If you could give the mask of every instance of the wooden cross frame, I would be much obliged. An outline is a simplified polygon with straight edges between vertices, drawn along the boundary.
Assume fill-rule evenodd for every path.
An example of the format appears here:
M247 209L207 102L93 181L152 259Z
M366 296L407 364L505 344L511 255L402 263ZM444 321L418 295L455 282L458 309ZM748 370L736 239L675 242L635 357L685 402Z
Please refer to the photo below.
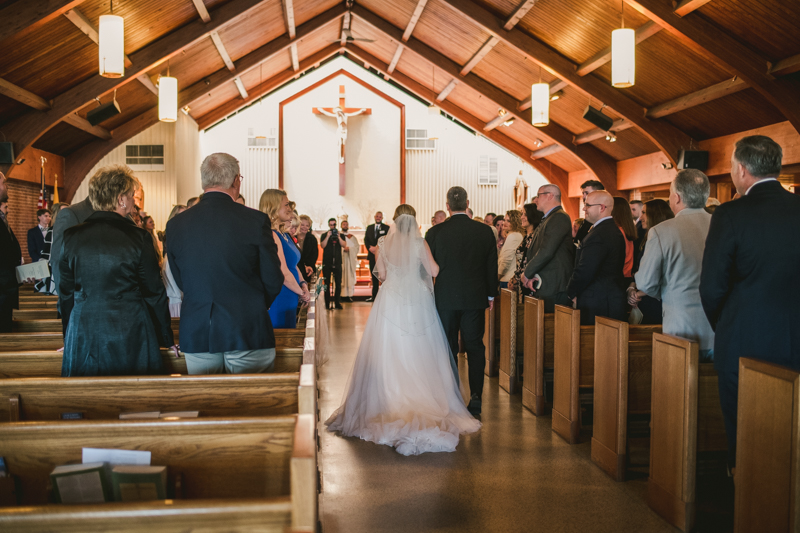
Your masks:
M340 196L345 196L345 150L347 135L347 121L348 117L360 115L372 115L372 108L347 108L345 102L345 85L339 85L339 106L332 108L320 108L316 107L312 108L312 113L336 118L338 125L337 131L339 139L339 192Z

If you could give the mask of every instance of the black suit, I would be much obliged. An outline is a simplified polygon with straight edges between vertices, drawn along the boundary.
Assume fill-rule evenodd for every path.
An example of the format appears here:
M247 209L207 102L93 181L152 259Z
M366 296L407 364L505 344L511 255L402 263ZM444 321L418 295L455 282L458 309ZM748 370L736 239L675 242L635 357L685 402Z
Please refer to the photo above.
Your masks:
M800 247L796 242L795 231L800 225L800 197L787 192L776 180L755 184L745 197L718 206L712 217L704 253L700 287L700 293L704 311L715 333L714 360L719 376L721 404L725 418L731 464L735 458L739 357L747 357L759 359L800 370Z
M181 313L180 344L186 353L218 353L231 351L268 349L276 346L273 328L267 311L282 289L284 279L269 219L264 213L236 203L229 195L219 192L207 192L200 203L167 222L167 246L170 269L177 284L184 294Z
M307 274L306 269L307 266L315 270L319 254L318 241L315 235L309 231L303 241L303 245L301 251L301 256L297 266L298 266L305 281L310 283L312 276Z
M460 333L468 357L470 393L481 396L484 382L485 350L483 339L485 324L485 310L488 306L488 298L496 298L498 291L498 261L496 240L490 227L474 220L463 214L455 214L446 221L431 228L425 238L440 269L434 288L437 309L450 345L451 353L456 368Z
M388 233L390 226L384 223L380 223L376 232L376 224L372 224L367 226L364 239L364 244L368 253L368 259L372 285L372 297L376 298L379 288L379 281L373 273L376 259L374 254L370 251L370 247L376 246L380 237L384 236Z
M577 297L577 307L581 313L581 325L594 325L597 315L625 321L627 309L623 272L625 257L625 238L613 219L609 218L593 226L577 250L575 268L567 288L567 294L570 299Z
M341 233L337 232L335 236L328 232L321 234L320 240L324 242L327 236L327 243L323 249L323 276L326 285L325 302L327 308L332 308L332 305L341 306L342 260L342 250ZM331 300L331 289L334 289L333 302Z
M579 229L576 234L573 240L574 244L579 245L587 235L589 231L592 227L592 223L588 221L584 220L584 222Z
M63 237L65 230L81 223L85 222L94 211L89 198L60 210L53 228L53 233L50 258L51 271L53 280L57 288L59 281L59 274L58 270ZM61 303L59 298L59 308Z
M21 250L20 245L10 227L7 227L4 221L0 218L0 333L7 333L12 331L13 319L13 309L19 308L19 301L18 286L15 268L21 264Z
M27 235L27 245L30 258L32 262L36 262L40 260L45 243L45 238L40 227L37 224L37 226L28 230Z

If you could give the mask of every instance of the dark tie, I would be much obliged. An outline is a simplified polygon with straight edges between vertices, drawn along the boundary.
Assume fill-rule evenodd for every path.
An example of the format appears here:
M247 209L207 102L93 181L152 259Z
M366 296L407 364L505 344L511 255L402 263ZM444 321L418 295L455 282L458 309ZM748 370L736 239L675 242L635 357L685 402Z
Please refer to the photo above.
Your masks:
M379 232L380 224L376 224L375 227L375 236L377 239Z

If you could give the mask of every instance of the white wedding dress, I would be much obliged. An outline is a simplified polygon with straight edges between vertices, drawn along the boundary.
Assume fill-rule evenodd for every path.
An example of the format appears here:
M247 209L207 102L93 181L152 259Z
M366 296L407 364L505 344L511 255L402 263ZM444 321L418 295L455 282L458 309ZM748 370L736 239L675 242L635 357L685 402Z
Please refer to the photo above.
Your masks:
M385 278L371 311L342 403L326 422L329 431L339 431L343 435L392 446L402 455L416 455L427 452L455 452L460 435L477 431L482 424L470 415L459 391L445 334L435 306L429 260L415 218L409 215L401 215L378 245L376 273Z

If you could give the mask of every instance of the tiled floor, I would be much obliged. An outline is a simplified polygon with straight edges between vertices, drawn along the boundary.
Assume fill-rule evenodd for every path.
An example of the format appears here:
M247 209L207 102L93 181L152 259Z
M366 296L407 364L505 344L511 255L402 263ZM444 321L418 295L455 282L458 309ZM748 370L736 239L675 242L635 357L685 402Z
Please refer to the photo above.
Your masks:
M522 407L520 395L510 396L500 389L496 378L486 380L483 396L483 427L478 434L462 438L456 452L404 457L390 448L352 438L343 438L322 430L321 446L322 492L320 511L323 533L448 531L459 532L527 531L556 532L564 531L597 532L641 531L646 532L677 531L649 509L645 500L645 480L615 483L591 462L589 442L570 446L552 432L550 417L538 419ZM328 311L330 334L327 360L320 368L320 408L323 421L339 405L370 309L370 303L345 304L344 311Z

